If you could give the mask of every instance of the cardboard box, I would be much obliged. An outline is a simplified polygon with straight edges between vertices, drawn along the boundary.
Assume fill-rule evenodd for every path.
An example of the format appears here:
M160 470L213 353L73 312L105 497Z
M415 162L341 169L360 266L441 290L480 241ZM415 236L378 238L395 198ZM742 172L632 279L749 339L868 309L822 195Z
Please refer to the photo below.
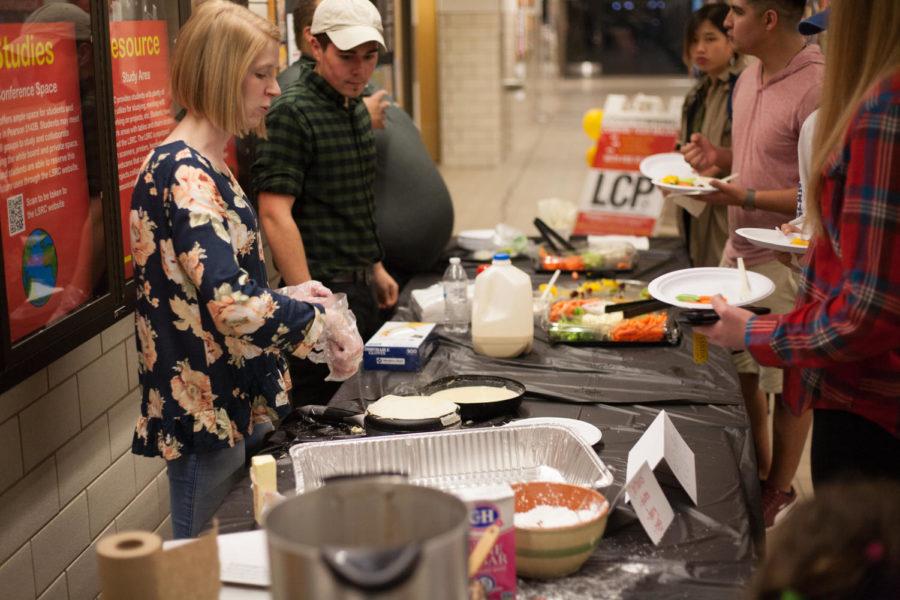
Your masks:
M391 321L384 324L365 345L364 350L363 367L368 370L416 371L422 367L433 349L433 340L431 335L436 323L416 322L395 322Z
M487 528L496 522L500 527L500 534L496 543L482 565L474 576L482 585L489 600L511 600L516 597L517 585L515 561L515 538L514 519L515 511L514 492L507 483L489 486L453 490L452 492L466 504L469 511L470 530L469 537L469 551L472 551Z

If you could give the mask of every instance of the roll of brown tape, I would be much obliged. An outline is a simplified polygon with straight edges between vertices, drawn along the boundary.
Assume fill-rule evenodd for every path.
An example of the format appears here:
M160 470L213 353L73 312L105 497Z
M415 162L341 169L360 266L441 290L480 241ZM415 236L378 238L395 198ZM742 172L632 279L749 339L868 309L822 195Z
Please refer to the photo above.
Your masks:
M161 596L161 588L160 565L162 561L162 539L157 535L149 532L131 531L108 536L99 541L96 550L103 597L107 600L159 600Z

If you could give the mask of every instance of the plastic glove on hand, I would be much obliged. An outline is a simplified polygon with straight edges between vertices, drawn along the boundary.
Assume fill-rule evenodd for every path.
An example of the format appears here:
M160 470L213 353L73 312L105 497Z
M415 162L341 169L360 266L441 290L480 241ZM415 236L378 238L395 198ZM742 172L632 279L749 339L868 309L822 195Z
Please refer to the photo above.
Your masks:
M325 317L325 328L323 332L325 361L331 371L325 381L343 381L355 374L359 367L363 354L363 342L356 326L355 318L350 310L342 311L326 312Z
M292 286L288 286L277 289L276 292L287 296L296 301L322 303L333 296L331 290L318 281L312 280L300 284Z

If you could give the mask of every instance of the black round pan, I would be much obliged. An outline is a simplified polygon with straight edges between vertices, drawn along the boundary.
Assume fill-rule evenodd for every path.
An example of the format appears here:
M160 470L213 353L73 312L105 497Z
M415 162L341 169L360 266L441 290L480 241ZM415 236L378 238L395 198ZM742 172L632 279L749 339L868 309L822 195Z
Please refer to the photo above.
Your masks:
M490 402L466 403L459 403L461 416L464 421L481 421L507 414L515 414L522 402L526 389L524 385L517 381L503 377L484 375L455 375L435 380L423 388L422 393L426 395L447 389L460 387L481 386L505 388L516 393L515 397L505 400Z
M462 424L458 411L439 418L417 419L392 419L366 414L364 420L364 427L367 435L385 435L401 433L431 432L457 428Z

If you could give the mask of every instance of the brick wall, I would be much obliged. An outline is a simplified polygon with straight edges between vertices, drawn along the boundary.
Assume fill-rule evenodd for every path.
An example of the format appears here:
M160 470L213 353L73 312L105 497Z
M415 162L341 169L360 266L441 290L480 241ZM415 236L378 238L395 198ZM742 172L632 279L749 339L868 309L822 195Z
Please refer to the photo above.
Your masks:
M438 7L438 43L441 161L443 166L496 166L502 162L509 148L510 139L509 112L503 86L503 16L498 2L463 0L443 0Z
M133 456L130 451L133 428L139 411L140 396L132 314L0 396L0 595L5 599L93 599L100 593L94 553L98 539L108 534L131 529L150 530L170 539L168 484L163 460Z

